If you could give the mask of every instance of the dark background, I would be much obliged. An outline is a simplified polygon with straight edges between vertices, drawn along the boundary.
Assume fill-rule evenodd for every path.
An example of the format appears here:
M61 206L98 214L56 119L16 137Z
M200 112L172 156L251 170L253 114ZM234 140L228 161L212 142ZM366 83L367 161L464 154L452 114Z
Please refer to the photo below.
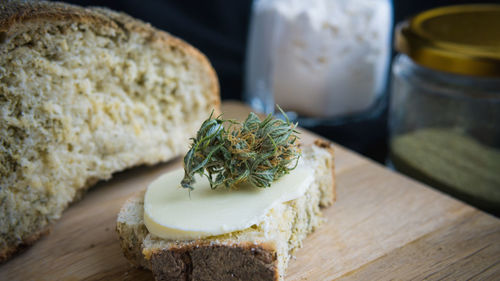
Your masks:
M220 81L222 99L231 99L242 100L245 49L252 1L246 0L183 0L128 0L114 1L106 0L102 1L92 0L69 0L65 2L88 6L103 6L116 10L125 12L135 17L148 22L155 26L181 38L198 48L209 58L217 73ZM309 127L309 129L382 163L386 160L387 150L387 107L383 105L379 114L363 121L354 122L342 125L324 127ZM426 0L417 1L407 0L394 0L394 22L397 23L417 13L434 7L457 4L487 2L500 3L500 1Z

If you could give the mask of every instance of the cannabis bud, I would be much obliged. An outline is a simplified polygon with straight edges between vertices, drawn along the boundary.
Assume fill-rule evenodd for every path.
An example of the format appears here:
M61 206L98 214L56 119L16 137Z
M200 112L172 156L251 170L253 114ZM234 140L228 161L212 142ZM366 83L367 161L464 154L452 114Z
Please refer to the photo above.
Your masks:
M270 113L262 122L256 114L250 113L244 122L240 123L233 120L225 120L218 117L212 119L212 113L208 119L204 121L195 138L192 138L192 146L184 158L184 166L185 174L181 183L182 187L192 190L195 182L194 174L205 175L208 179L212 189L222 186L229 188L233 187L240 183L248 182L257 187L269 187L271 183L295 168L301 153L298 143L296 124L291 123L286 115L280 108L286 120L274 119Z

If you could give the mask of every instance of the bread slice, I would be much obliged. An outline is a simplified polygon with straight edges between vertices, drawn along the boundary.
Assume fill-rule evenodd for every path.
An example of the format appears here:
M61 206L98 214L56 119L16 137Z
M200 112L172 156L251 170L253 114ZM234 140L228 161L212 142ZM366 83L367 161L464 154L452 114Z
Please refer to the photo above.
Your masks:
M322 222L320 207L330 206L333 202L335 194L334 161L332 148L329 143L318 141L312 146L303 148L303 160L315 170L314 180L302 197L282 204L270 210L264 222L241 231L202 239L183 241L164 240L149 233L144 224L143 217L144 192L138 193L124 204L117 218L117 230L125 257L135 266L152 270L156 280L283 280L288 262L294 251L302 245L302 240Z
M188 148L185 140L194 135L200 123L207 118L212 110L218 111L220 102L218 83L214 70L204 55L183 41L127 15L100 8L86 8L54 2L35 2L1 1L0 9L0 261L4 260L21 247L34 241L58 219L66 207L96 181L110 178L112 173L134 166L165 161L186 152Z

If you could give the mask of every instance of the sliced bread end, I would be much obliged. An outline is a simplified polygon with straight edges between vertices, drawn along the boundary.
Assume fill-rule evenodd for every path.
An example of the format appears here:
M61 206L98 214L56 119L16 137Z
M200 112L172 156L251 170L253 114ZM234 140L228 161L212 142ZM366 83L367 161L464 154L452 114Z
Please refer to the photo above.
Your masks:
M199 124L209 116L212 110L218 111L220 102L217 77L207 58L193 47L179 39L127 15L102 8L85 8L58 2L15 1L0 1L0 203L0 262L5 261L17 251L33 243L59 218L70 203L76 200L91 186L99 180L109 179L113 173L138 165L147 165L169 160L186 152L188 148L184 140L195 135Z

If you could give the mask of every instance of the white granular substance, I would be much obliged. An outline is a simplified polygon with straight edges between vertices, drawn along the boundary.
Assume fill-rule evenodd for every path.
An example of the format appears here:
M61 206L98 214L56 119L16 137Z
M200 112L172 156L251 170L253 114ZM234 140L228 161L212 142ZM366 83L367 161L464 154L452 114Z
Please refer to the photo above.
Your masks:
M392 21L391 7L388 0L260 0L255 3L247 64L247 94L255 93L262 96L266 86L270 88L268 92L274 92L274 101L286 110L293 110L304 116L319 117L331 117L354 113L368 109L382 93L384 89L390 52L390 36Z

